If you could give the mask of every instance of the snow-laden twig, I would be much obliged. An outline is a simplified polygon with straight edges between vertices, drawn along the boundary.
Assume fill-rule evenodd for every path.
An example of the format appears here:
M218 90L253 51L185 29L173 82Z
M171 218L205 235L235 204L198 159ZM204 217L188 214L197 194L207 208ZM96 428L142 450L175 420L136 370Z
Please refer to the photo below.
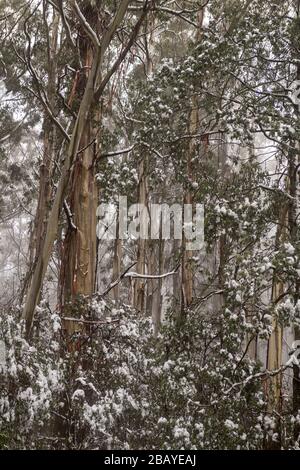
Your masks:
M147 279L162 279L173 275L178 274L178 270L180 266L180 264L172 271L170 272L158 275L140 274L136 272L131 272L130 269L138 262L135 262L129 266L116 280L111 283L103 293L97 295L102 298L109 293L107 292L109 292L120 283L122 279L127 278L138 279L136 278Z
M118 319L109 321L89 320L80 319L73 317L62 317L62 320L67 321L75 322L79 323L97 325L107 325L117 323L121 320Z
M288 362L279 368L274 370L267 370L251 375L247 377L242 381L238 382L234 384L228 389L224 391L224 395L228 395L231 391L241 386L244 388L250 381L262 378L266 378L273 377L285 371L286 369L291 367L292 362L291 358Z
M127 273L124 277L136 278L147 279L161 279L178 274L178 267L177 270L158 275L142 274L140 274L136 272L131 272Z
M133 150L136 144L133 144L133 145L127 148L119 150L109 152L101 154L100 157L103 158L107 157L111 157L128 153Z
M64 200L63 205L67 218L70 229L74 231L77 231L77 226L74 224L73 219L73 214L72 214L69 206L66 201L67 200Z

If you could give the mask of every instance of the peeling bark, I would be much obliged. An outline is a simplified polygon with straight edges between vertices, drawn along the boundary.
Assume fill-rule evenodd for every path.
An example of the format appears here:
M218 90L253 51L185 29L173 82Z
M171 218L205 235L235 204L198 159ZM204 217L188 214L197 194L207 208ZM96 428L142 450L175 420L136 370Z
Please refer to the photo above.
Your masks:
M80 105L77 117L68 147L65 160L61 170L61 174L51 211L49 215L45 236L41 247L41 251L34 267L31 281L22 315L26 323L26 330L27 336L30 334L35 308L38 302L41 288L58 230L60 212L69 182L71 168L73 163L77 156L83 136L86 130L86 126L89 119L94 99L101 81L101 73L103 58L106 50L118 26L122 21L129 6L130 0L124 0L120 3L114 19L102 39L101 45L95 52L93 61L83 96Z

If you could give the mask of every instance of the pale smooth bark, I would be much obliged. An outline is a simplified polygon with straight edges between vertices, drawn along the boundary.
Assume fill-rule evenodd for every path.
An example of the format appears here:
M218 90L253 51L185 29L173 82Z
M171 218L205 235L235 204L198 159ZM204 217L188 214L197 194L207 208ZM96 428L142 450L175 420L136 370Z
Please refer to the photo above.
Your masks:
M29 247L29 266L22 291L21 296L21 302L32 277L32 268L41 250L42 241L44 237L47 223L47 219L50 207L51 191L51 177L52 175L55 147L56 127L46 112L44 112L43 131L43 140L42 159L39 170L39 189L37 206L32 229L30 236ZM59 14L54 10L53 13L53 20L48 29L48 57L47 70L48 74L47 93L47 98L52 110L55 106L56 77L57 73L57 48L59 29Z
M282 351L283 329L276 316L273 316L272 323L272 332L268 341L266 366L268 371L281 370L282 362ZM271 413L276 412L278 416L280 415L282 406L282 372L280 372L266 380L266 392L268 403L268 411ZM275 249L279 248L279 244L283 242L286 237L286 225L288 213L288 209L285 204L282 209L279 217L275 243ZM278 278L276 272L274 273L271 298L271 300L274 306L278 299L282 294L284 290L284 285ZM267 442L267 447L272 449L275 448L280 448L280 439L277 443L272 441ZM280 436L281 423L279 419L276 427Z
M289 225L290 237L293 244L299 243L299 225L300 209L300 142L298 140L295 146L297 149L297 155L293 155L289 162L289 181L290 183L289 192L292 197L289 204ZM293 408L294 416L297 416L300 408L300 367L294 363L293 370ZM295 304L299 301L300 295L300 278L298 278L295 288L294 302ZM296 420L294 428L294 436L295 440L299 440L300 430L300 424ZM300 5L300 0L297 0L296 9L296 13L298 28L298 35L299 33ZM296 341L300 341L300 328L296 325L294 328L294 338ZM300 81L300 65L297 61L297 80ZM300 120L300 110L299 103L296 111L298 123ZM296 44L296 49L298 52L298 44ZM295 38L299 37L296 33Z
M138 190L139 204L143 205L143 207L147 207L147 183L146 166L145 157L143 157L139 165L139 181ZM146 281L143 279L136 279L134 282L134 287L133 306L142 313L145 307L145 301ZM137 272L143 276L146 272L146 240L140 237L138 241L137 262Z
M183 310L191 305L193 297L193 260L192 262L193 255L193 251L187 250L186 245L187 243L184 231L183 229L182 246L183 253L182 270L182 310ZM189 133L192 135L196 135L199 123L199 116L198 105L196 97L193 97L191 106L192 108L189 121ZM196 138L191 138L189 145L189 150L187 158L187 176L190 183L193 179L192 164L192 160L196 150ZM185 193L184 198L184 204L193 205L193 197L191 192L188 188Z
M161 323L161 315L163 298L162 297L162 291L163 279L161 276L157 281L155 286L155 282L153 282L152 293L152 319L154 327L154 335L157 336ZM162 216L160 219L159 230L158 263L158 274L161 275L163 274L165 261L164 254L164 241L162 238Z
M184 310L191 305L193 298L194 275L193 268L193 263L192 259L194 254L193 251L186 249L187 240L183 229L182 246L183 257L182 262L182 289L181 312L183 315ZM191 109L189 119L189 126L188 131L190 135L196 135L199 127L199 108L197 96L196 95L191 98ZM196 151L197 142L195 138L191 138L187 158L187 164L186 168L188 181L193 182L193 176L192 161ZM198 27L196 35L197 42L201 39L204 16L204 8L201 8L198 13ZM184 204L193 204L193 198L191 190L187 189L184 195Z
M143 207L147 207L148 195L148 177L147 173L148 169L148 156L147 154L140 160L138 171L139 178L138 193L138 198L139 202ZM133 287L133 306L142 313L145 309L146 289L146 282L142 279L135 279ZM137 272L143 275L146 273L146 255L147 241L141 237L138 239L137 262ZM145 62L146 72L146 76L149 77L153 72L153 64L149 50L152 40L152 36L150 33L150 41L147 40L147 25L145 26L145 42L146 58Z
M114 242L114 246L113 267L113 274L112 278L114 282L116 280L120 277L121 269L122 247L122 241L119 236L119 223L117 219L117 234L116 238ZM112 290L112 297L115 301L119 300L120 294L119 282Z

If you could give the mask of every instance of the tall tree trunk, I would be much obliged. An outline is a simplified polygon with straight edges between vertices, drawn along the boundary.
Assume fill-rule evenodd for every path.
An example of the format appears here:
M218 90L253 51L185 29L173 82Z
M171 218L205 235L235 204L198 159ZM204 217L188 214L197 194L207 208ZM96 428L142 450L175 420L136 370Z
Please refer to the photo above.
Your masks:
M267 369L273 371L280 369L282 362L282 350L283 330L277 318L273 316L272 323L272 332L268 341L267 354ZM268 411L273 414L274 410L277 414L281 414L282 400L282 373L279 373L274 376L269 378L266 383L266 390L268 402ZM281 211L279 219L275 243L275 249L277 249L286 236L285 229L287 218L287 208L285 205ZM275 271L273 281L271 299L274 306L276 301L283 292L284 288L282 281L279 280ZM278 442L268 441L267 444L267 448L276 449L281 447L281 424L278 418L277 424L277 428L279 436Z
M182 311L191 304L193 297L193 260L192 262L193 255L193 251L187 250L186 246L187 242L184 230L183 229L182 248L183 252L182 269ZM192 109L190 115L189 134L194 135L197 133L199 122L199 115L197 98L193 96L192 103ZM196 138L192 138L189 145L189 150L187 158L187 176L189 184L193 181L192 160L196 150ZM191 190L187 189L184 196L184 204L193 205L193 198Z
M80 141L80 148L83 149L78 155L75 161L71 177L70 188L70 195L68 199L69 211L70 209L68 227L63 245L63 256L61 267L62 305L69 301L74 299L81 295L91 295L94 289L95 279L96 253L96 214L98 198L97 186L95 181L96 145L96 134L93 124L95 112L91 110L90 118L86 125ZM86 49L84 58L86 81L93 60L92 51L89 47Z
M122 241L119 236L119 217L117 220L116 238L114 242L114 247L113 266L113 270L112 281L114 281L118 279L121 273L121 269L122 247ZM112 297L115 301L119 300L120 295L120 291L119 282L112 290Z
M162 277L158 279L153 281L152 292L152 319L154 327L154 335L157 336L161 324L162 298L162 286L163 282ZM158 251L158 275L162 274L164 270L164 241L162 238L162 216L160 216L159 230ZM173 277L178 277L177 275Z
M139 203L143 208L144 211L147 206L147 173L146 166L145 157L143 157L139 164L139 178L138 193ZM143 312L145 307L145 294L146 290L145 283L146 281L143 279L136 279L134 282L134 291L133 304L135 308L141 312ZM137 261L137 265L136 265L138 273L144 275L146 271L146 240L140 236L138 240Z
M42 244L40 253L37 262L34 267L31 283L27 294L26 301L23 311L23 317L26 322L26 331L28 336L30 332L35 308L38 302L40 292L58 229L59 217L69 180L70 172L74 159L76 159L80 146L88 121L91 117L91 110L95 95L100 83L102 65L104 54L118 26L122 21L127 11L130 0L123 0L119 5L114 19L101 41L101 46L97 47L83 96L67 151L65 160L61 171L61 175L50 214L48 220L45 237Z
M138 201L145 209L148 205L148 174L147 176L148 168L148 155L144 155L139 164L138 173L139 177L138 192ZM133 292L133 304L136 309L143 312L145 308L146 288L146 281L142 279L137 279L134 281ZM152 25L152 21L150 21L150 39L148 42L147 32L148 34L148 22L145 23L145 33L144 37L146 54L145 61L145 67L146 79L153 74L153 63L151 58L150 49L152 42L152 34L151 29ZM139 237L138 241L137 258L137 273L144 275L146 272L146 256L147 240Z
M292 197L289 204L289 228L292 244L299 243L299 227L297 223L300 216L300 188L300 142L298 141L295 146L296 150L296 153L292 155L289 161L289 170L290 194ZM299 414L300 408L300 367L294 363L293 368L293 412L295 417ZM296 304L300 297L300 279L297 280L295 288L294 303ZM295 441L299 441L300 431L300 426L299 421L296 420L294 430L294 435ZM296 8L296 12L298 28L297 41L299 37L300 2L300 0L297 0ZM300 341L300 328L296 325L294 328L294 337L296 341ZM300 64L297 62L297 74L298 88L299 90L300 76ZM296 109L298 126L300 122L300 105L299 102ZM299 43L297 42L294 46L296 50L296 59L299 60Z
M183 314L184 310L191 305L193 297L193 283L194 276L193 267L193 251L186 249L187 240L183 229L182 248L183 257L182 262L182 292L181 313ZM188 131L191 136L197 134L199 123L199 108L197 96L196 95L192 97L191 104L191 108L189 120L189 127ZM197 139L195 137L190 140L187 158L187 177L189 185L193 180L193 174L192 161L195 155L197 144ZM201 8L198 13L198 27L196 35L197 42L201 39L204 16L204 8ZM184 204L193 204L193 198L191 190L188 188L185 193L184 198Z
M42 244L45 234L47 224L47 220L50 208L51 192L52 189L51 182L55 149L56 129L52 121L45 112L42 131L43 135L43 141L42 160L39 169L39 189L37 206L29 243L29 266L21 295L21 302L32 277L32 269L35 262L41 251ZM48 60L47 69L48 77L46 93L49 104L51 109L55 109L55 101L57 70L57 46L59 30L59 15L54 9L52 22L48 30Z
M299 243L299 228L296 220L300 217L299 202L300 174L299 170L300 162L300 155L298 152L298 156L294 154L289 158L289 167L288 171L289 177L289 193L291 197L288 210L288 222L290 239L293 246ZM296 418L300 411L300 367L294 363L293 368L293 412ZM294 304L296 305L300 297L300 277L296 281L294 299ZM300 434L300 425L296 419L294 433L295 440L298 441ZM300 341L300 328L296 324L294 327L294 337L295 341ZM298 72L300 80L300 66ZM298 175L297 172L297 166L298 168Z

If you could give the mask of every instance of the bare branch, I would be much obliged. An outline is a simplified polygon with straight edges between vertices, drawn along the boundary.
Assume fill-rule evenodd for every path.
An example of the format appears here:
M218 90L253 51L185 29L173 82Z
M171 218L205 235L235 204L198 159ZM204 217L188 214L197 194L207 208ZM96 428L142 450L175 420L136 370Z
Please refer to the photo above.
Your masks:
M67 218L69 226L72 231L76 231L78 230L76 225L74 224L73 219L73 215L68 204L67 204L66 200L64 200L63 205Z
M31 61L31 39L27 27L27 23L34 13L34 11L24 22L24 32L27 39L28 45L26 52L26 60L22 59L18 53L18 56L26 65L33 79L36 89L37 93L35 93L29 88L27 88L29 92L31 92L34 96L38 98L50 118L53 122L59 129L67 140L70 141L70 137L67 132L62 125L55 116L52 110L46 94L44 90L41 86L41 82L33 65Z
M101 41L101 53L100 58L102 59L106 50L110 43L112 38L123 19L127 11L130 1L131 0L122 0L120 3L119 7L111 24L106 33L103 37Z
M69 321L79 323L95 325L108 325L112 324L119 323L120 320L119 319L103 322L104 321L94 320L88 320L80 319L73 317L60 317L65 321Z
M110 152L101 154L100 157L101 158L106 158L115 156L125 154L130 152L135 148L136 144L131 145L133 146L124 149Z
M97 295L101 298L105 296L109 292L120 283L121 280L125 277L128 272L137 262L134 262L114 281L111 283L103 293Z
M127 54L131 48L137 36L141 26L149 10L148 4L146 2L145 6L132 32L129 40L127 44L113 65L104 78L101 82L95 93L95 100L98 101L111 77L116 71L125 58Z
M98 37L96 33L92 28L82 13L78 5L76 0L72 0L72 2L73 8L84 30L92 42L95 47L96 48L100 47L100 43Z
M0 138L0 143L2 143L9 139L12 135L13 134L20 128L27 116L26 114L22 120L18 122L14 128L7 134L4 136Z
M147 279L161 279L178 274L178 269L179 271L180 263L173 271L159 275L140 274L135 272L128 272L122 277L128 277L136 279L136 278Z
M71 29L67 18L65 14L62 2L62 0L60 0L58 3L58 9L60 13L62 20L63 25L65 29L67 38L72 48L76 49L76 45L72 37ZM49 0L48 1L55 7L55 5Z

